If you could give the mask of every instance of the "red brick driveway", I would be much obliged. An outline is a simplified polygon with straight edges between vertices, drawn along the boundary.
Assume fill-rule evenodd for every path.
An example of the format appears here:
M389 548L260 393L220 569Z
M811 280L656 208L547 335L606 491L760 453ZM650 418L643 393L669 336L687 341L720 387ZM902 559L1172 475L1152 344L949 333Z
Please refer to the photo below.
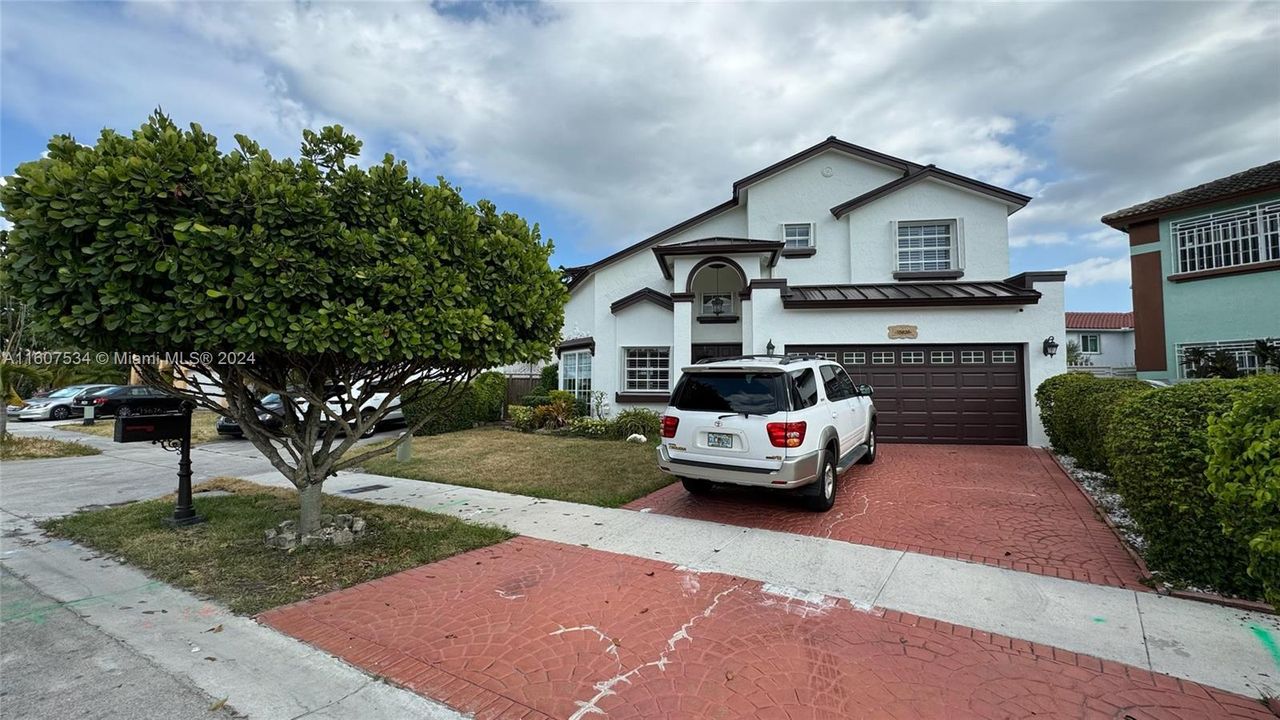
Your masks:
M760 583L723 575L689 573L662 563L525 538L493 546L261 615L262 621L406 687L482 718L1029 718L1274 718L1256 701L1127 666L893 612L866 613L829 598L788 596Z
M795 498L765 490L723 488L705 496L691 496L677 483L630 503L627 508L743 526L803 534L996 565L1017 570L1139 590L1143 574L1113 532L1095 515L1092 505L1045 450L1031 447L882 444L875 465L856 465L841 478L835 507L827 513L812 513L800 507Z

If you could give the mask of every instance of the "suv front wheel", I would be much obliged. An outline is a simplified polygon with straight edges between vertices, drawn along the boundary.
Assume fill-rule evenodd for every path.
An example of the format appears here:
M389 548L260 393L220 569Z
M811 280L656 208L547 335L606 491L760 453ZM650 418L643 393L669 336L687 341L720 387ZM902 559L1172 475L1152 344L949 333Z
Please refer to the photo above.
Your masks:
M804 493L806 506L811 510L818 512L826 512L833 506L836 489L837 473L835 458L832 451L828 450L823 452L819 468L818 479L805 488Z

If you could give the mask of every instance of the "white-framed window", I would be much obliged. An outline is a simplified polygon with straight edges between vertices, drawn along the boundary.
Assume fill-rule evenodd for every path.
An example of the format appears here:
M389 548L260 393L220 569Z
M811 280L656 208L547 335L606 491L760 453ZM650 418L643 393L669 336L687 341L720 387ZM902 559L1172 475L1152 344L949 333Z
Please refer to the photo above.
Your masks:
M1256 375L1264 371L1259 358L1254 352L1256 345L1256 340L1225 341L1189 343L1180 343L1175 346L1175 350L1179 377L1184 379L1189 377L1185 363L1184 364L1186 351L1192 348L1199 348L1209 351L1223 350L1232 355L1236 362L1237 367L1241 375Z
M930 364L953 364L955 361L954 351L935 351L930 351Z
M732 315L734 311L733 292L705 292L701 294L701 314L706 316L725 315Z
M785 244L785 248L808 248L813 247L813 223L784 223L782 227L783 239Z
M973 350L963 350L961 353L961 364L981 364L985 363L985 351Z
M866 353L861 351L843 352L843 365L861 365L866 364Z
M1080 335L1079 345L1081 353L1088 354L1100 354L1100 334L1092 333L1085 333Z
M991 353L992 362L996 364L1016 364L1016 351L1012 350L993 350Z
M919 272L952 270L959 267L957 261L956 222L949 221L897 222L897 259L896 266L898 272Z
M873 351L871 354L871 360L872 364L894 364L894 351Z
M923 351L902 351L900 354L900 360L902 364L924 364L925 360L925 355Z
M645 392L668 391L670 382L670 347L635 347L633 348L624 348L624 390L631 392Z
M587 350L564 352L560 359L560 389L573 393L576 398L590 403L592 387L592 354Z
M837 353L833 352L816 352L815 355L820 358L824 360L835 361L837 358Z
M1183 273L1247 265L1280 259L1280 202L1272 202L1209 214L1174 222L1169 226L1176 257L1174 272Z

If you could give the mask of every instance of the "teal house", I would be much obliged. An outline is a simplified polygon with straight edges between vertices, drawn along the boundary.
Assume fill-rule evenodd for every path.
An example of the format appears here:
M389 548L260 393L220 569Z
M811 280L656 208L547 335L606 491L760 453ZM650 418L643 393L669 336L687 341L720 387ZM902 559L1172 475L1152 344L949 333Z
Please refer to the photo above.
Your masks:
M1258 373L1260 363L1253 350L1258 339L1280 342L1280 160L1108 214L1101 222L1129 234L1131 261L1135 340L1135 363L1139 378L1175 382L1187 377L1182 360L1188 348L1198 347L1229 352L1244 373Z

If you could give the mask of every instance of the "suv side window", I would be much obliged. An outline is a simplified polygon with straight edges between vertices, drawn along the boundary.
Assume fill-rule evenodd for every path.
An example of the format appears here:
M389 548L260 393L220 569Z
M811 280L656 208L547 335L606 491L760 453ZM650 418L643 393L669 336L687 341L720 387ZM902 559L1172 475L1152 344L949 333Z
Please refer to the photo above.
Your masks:
M793 381L794 395L794 410L811 407L817 403L818 395L816 379L812 369L808 368L789 373Z
M843 388L844 398L855 397L860 395L855 384L845 370L841 367L836 367L835 370L838 381Z
M831 401L837 401L845 399L851 396L845 384L841 382L839 375L837 373L838 367L830 365L821 365L820 370L822 375L827 398Z

